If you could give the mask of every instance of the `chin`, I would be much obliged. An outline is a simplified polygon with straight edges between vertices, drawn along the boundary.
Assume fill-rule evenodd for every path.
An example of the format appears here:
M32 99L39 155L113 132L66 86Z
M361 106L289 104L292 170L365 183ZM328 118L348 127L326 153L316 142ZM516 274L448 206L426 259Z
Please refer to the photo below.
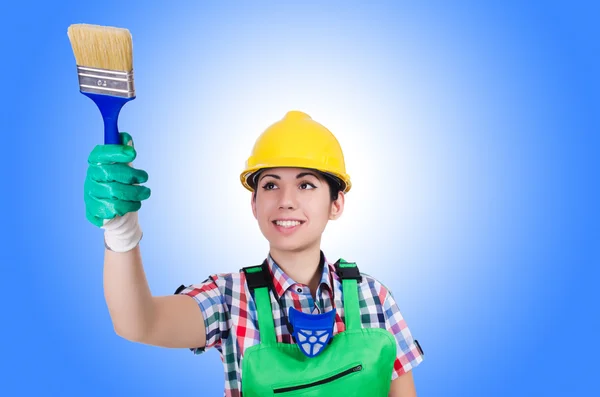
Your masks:
M269 244L271 249L274 249L280 251L295 252L299 252L308 247L307 246L306 244L302 244L290 242L272 241L270 241Z
M271 249L282 251L291 252L301 252L308 249L312 247L316 242L313 242L293 240L283 241L280 237L275 239L269 239L269 244Z

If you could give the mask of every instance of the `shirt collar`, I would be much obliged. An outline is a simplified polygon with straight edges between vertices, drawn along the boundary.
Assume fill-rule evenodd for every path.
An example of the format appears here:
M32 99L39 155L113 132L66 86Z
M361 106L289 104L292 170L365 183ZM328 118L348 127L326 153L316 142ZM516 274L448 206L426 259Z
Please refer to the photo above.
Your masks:
M275 291L279 297L282 297L287 290L298 283L288 276L269 254L266 260L268 269L272 279ZM332 280L332 274L331 265L327 260L322 251L320 253L320 258L319 269L321 269L321 280L317 290L319 293L323 286L326 286L330 292L334 290L333 289L331 284Z

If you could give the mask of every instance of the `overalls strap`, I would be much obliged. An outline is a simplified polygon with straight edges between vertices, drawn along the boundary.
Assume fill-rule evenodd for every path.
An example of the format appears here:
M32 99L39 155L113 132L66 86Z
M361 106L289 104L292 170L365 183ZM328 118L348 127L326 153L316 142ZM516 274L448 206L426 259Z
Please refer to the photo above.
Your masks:
M352 262L348 262L340 258L335 264L335 268L336 272L342 281L343 298L343 302L345 317L345 325L347 330L361 329L360 309L359 304L357 283L362 281L362 277L356 264Z
M250 291L254 293L254 298L256 303L258 319L258 323L261 343L276 343L276 337L272 312L271 301L269 293L269 274L262 264L259 266L246 267L242 269L246 276L246 280Z

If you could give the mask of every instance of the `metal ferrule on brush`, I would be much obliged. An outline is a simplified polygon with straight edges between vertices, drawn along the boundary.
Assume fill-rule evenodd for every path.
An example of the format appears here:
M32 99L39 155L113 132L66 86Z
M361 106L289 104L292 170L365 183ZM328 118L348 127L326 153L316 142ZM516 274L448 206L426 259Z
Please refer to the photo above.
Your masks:
M127 72L94 68L77 66L80 90L83 92L115 96L126 98L130 98L135 97L135 92L133 75L133 71Z

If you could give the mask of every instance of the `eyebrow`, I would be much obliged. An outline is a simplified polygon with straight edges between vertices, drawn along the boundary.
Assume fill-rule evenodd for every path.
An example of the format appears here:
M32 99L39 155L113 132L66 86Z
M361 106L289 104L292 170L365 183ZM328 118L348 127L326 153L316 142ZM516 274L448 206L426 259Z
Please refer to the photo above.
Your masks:
M318 176L311 172L301 172L296 176L296 180L297 179L310 175L314 177L318 180L319 180ZM259 181L268 176L272 177L276 179L281 180L281 177L275 174L266 174L262 176L261 177Z

